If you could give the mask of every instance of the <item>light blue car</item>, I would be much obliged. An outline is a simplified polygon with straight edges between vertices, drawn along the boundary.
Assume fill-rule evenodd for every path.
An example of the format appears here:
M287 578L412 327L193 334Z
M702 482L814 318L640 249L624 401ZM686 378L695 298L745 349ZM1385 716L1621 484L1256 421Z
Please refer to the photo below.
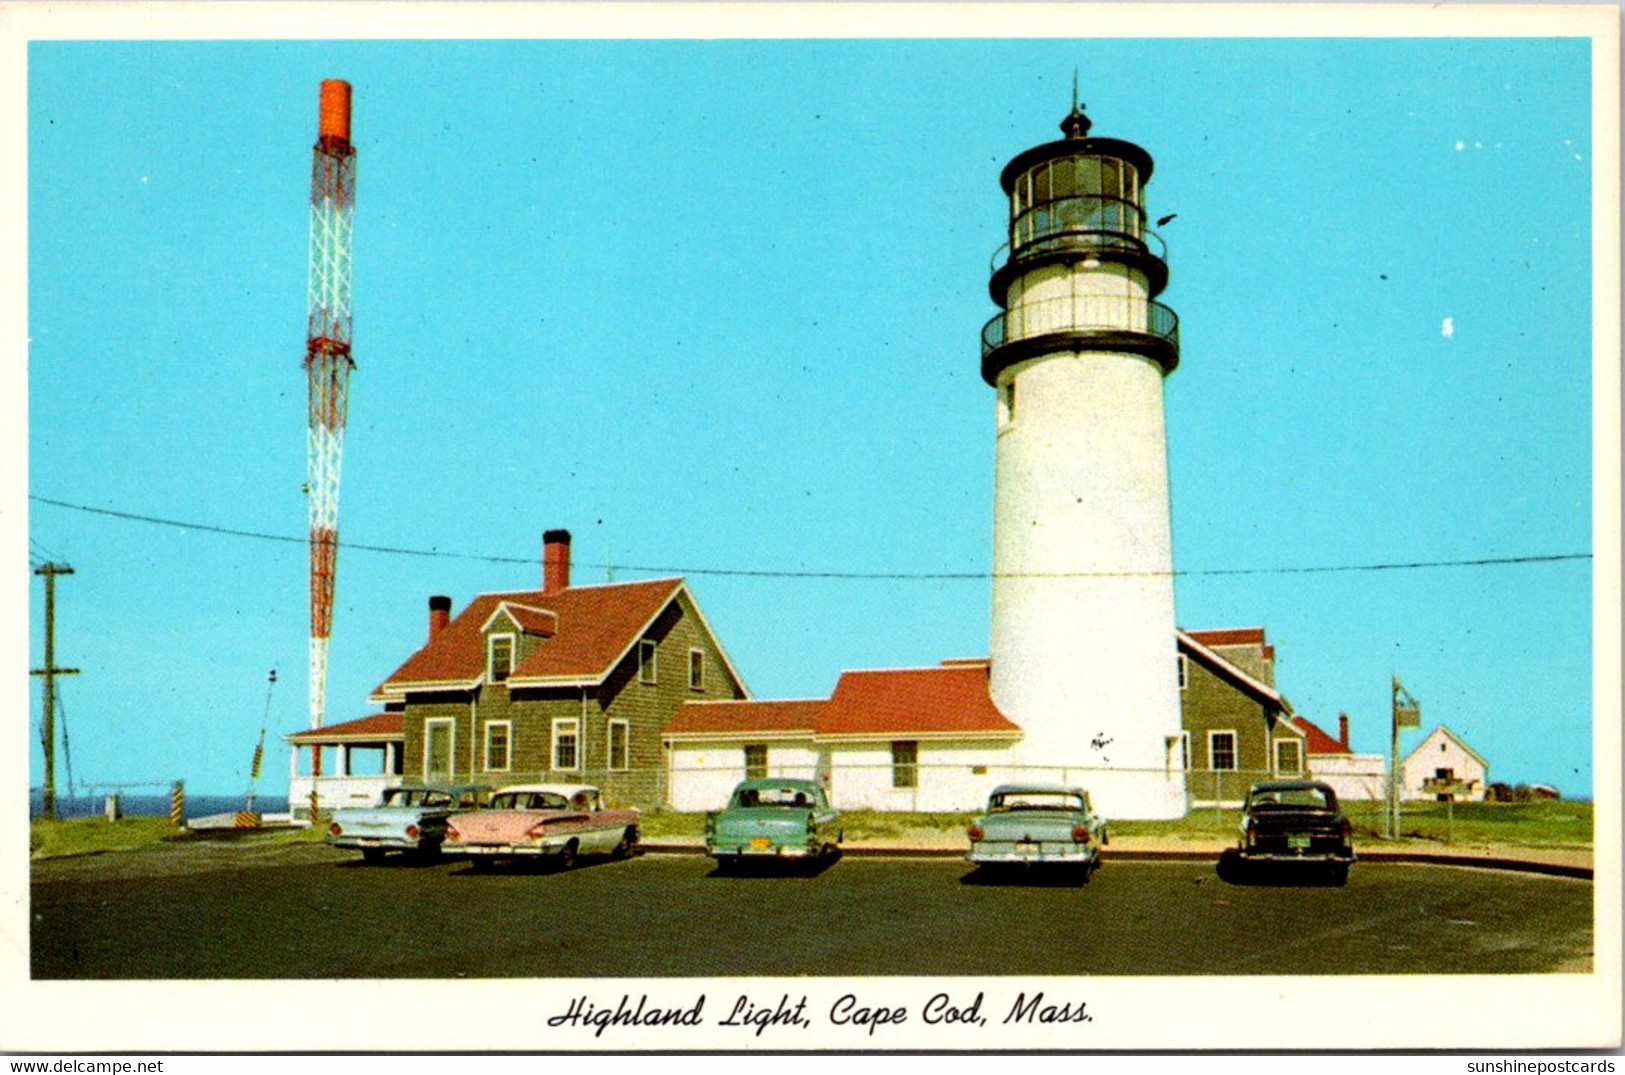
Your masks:
M762 778L743 781L735 788L725 809L706 815L705 847L722 871L746 860L813 860L837 856L842 835L839 813L830 806L822 786L815 780L791 778Z
M982 867L1010 867L1065 866L1079 870L1086 881L1100 863L1100 849L1108 840L1105 820L1094 812L1087 792L1079 788L1047 784L1005 784L994 789L989 798L987 811L967 828L970 844L968 860Z
M379 863L390 850L436 856L445 837L447 818L453 813L479 809L487 800L492 789L486 785L408 785L384 790L378 804L364 808L342 808L334 811L326 840L334 847L360 850L365 861Z

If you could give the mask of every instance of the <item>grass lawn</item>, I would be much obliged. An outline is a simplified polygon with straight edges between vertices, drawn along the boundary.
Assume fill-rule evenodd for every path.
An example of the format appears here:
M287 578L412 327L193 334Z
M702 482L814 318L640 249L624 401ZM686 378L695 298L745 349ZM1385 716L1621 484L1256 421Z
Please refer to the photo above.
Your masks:
M32 857L43 858L104 852L136 850L157 845L166 840L183 838L183 833L162 817L127 817L111 823L103 817L48 820L36 817L30 821L30 849ZM326 829L311 827L301 829L279 830L250 838L259 841L294 842L322 839Z

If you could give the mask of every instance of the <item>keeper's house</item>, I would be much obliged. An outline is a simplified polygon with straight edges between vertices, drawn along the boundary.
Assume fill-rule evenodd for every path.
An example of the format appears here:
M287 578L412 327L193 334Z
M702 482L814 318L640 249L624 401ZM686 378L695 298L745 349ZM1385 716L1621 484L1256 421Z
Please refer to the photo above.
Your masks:
M542 781L598 784L613 801L657 806L665 797L661 733L686 702L748 699L747 689L681 578L587 586L570 586L570 535L557 529L544 534L543 589L481 594L454 617L449 597L430 597L427 640L370 695L384 711L358 721L289 735L296 757L290 788L290 804L307 811L310 790L316 790L322 807L345 805L344 796L358 796L355 766L359 748L378 755L366 763L378 788L403 781L446 781L498 785ZM302 774L297 761L302 747L310 761ZM340 773L322 763L335 755Z
M1098 740L1099 760L1056 758L1042 765L1020 764L1010 748L1023 738L1023 730L994 704L989 693L989 661L985 658L948 661L922 668L845 672L827 700L688 702L666 729L669 801L678 810L716 809L739 779L758 776L810 776L823 781L835 806L848 809L958 811L977 808L997 784L1025 780L1087 785L1102 762L1110 762L1111 741ZM1182 706L1182 732L1167 744L1167 772L1182 772L1190 806L1240 802L1253 782L1272 778L1309 775L1312 763L1308 722L1296 723L1289 701L1274 688L1274 650L1259 627L1176 633L1177 672Z

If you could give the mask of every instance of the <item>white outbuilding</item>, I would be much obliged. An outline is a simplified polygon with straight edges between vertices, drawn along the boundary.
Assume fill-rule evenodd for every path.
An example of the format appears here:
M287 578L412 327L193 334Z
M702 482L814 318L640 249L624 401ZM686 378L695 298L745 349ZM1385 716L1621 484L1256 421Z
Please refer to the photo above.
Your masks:
M1401 796L1407 800L1442 800L1451 796L1457 801L1483 801L1486 797L1489 762L1446 726L1438 725L1401 762Z

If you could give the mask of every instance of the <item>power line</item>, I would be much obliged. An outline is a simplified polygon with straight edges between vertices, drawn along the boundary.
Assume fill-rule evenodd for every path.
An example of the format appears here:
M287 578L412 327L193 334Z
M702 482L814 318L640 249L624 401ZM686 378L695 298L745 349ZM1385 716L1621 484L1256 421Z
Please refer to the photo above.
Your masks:
M1485 567L1592 560L1592 553L1560 553L1516 556L1277 567L1189 569L1176 569L1172 572L1126 571L1022 573L964 572L875 572L767 570L615 564L613 569L643 574L860 581L985 581L995 578L1070 578L1205 577L1350 573L1446 568ZM308 538L229 528L75 504L30 494L30 500L56 507L126 520L235 537L304 545ZM382 554L530 565L535 559L429 549L415 549L346 542L339 542L341 548Z

